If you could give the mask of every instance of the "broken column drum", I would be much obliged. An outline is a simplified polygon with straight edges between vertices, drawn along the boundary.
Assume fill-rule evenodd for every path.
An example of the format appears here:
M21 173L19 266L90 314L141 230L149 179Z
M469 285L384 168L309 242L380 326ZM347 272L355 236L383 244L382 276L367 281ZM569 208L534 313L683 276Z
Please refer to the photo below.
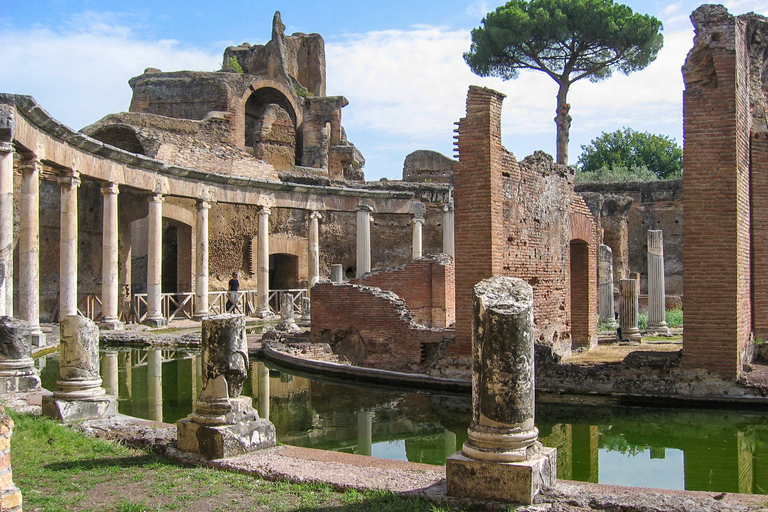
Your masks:
M296 332L301 330L295 322L294 305L294 296L289 292L284 292L280 294L280 302L281 319L275 329L279 331Z
M622 279L619 281L620 295L620 302L619 313L620 327L622 330L623 337L633 341L641 341L641 336L638 324L638 314L639 310L638 299L638 281L634 279Z
M498 499L529 503L542 487L552 485L556 477L556 450L543 447L538 440L538 430L534 424L535 404L533 313L533 292L531 286L520 279L497 275L474 286L472 407L473 419L468 432L469 438L459 453L450 458L447 464L448 490L449 495L491 499Z
M612 322L615 320L614 307L613 266L613 257L612 250L609 246L601 244L599 247L598 271L599 275L599 320L606 322Z
M669 328L666 322L665 291L664 252L663 249L663 232L660 230L648 230L647 235L648 284L648 321L647 330L657 333L664 334L669 334Z
M7 393L19 391L31 391L40 389L40 379L34 368L34 364L31 354L31 345L29 337L29 327L27 322L4 316L0 320L0 393Z
M43 397L42 410L44 414L65 422L110 417L116 415L116 397L107 394L102 385L99 369L99 330L96 324L90 319L75 315L67 315L60 320L59 369L59 377L57 387L52 396Z
M248 351L245 333L245 319L244 315L222 314L202 319L201 353L202 363L202 390L195 404L195 410L190 418L177 422L179 450L198 453L210 458L231 457L277 444L274 426L267 420L260 418L249 397L241 396L243 384L247 376L248 360Z

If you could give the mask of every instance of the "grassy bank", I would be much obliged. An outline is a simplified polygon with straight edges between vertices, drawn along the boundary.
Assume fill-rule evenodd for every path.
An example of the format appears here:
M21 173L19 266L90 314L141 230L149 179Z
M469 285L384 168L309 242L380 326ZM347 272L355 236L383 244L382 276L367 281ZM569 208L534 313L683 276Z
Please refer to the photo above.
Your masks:
M14 483L22 490L25 511L59 512L64 511L133 512L178 510L199 512L228 511L257 511L350 512L363 511L406 512L410 511L449 512L457 509L444 505L436 505L419 498L411 498L383 491L336 491L326 484L292 484L284 482L268 482L251 476L179 464L152 453L106 441L86 437L50 419L9 412L16 424L11 447Z

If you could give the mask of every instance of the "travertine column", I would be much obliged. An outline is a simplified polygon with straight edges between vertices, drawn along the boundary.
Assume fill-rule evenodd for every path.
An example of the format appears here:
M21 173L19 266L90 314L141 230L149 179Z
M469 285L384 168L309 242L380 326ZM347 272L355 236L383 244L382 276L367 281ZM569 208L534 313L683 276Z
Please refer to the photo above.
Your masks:
M648 323L647 330L653 332L663 334L669 334L669 329L666 320L665 295L665 274L664 265L663 234L661 230L648 230L647 235L647 243L648 251L647 255L648 267Z
M308 214L308 287L311 291L312 286L319 281L319 220L323 219L319 212L313 211Z
M12 144L3 142L0 146L0 316L13 316L13 226L14 222L13 207L13 169L14 153Z
M424 222L424 218L415 217L412 221L413 226L412 245L412 258L414 259L422 257L422 230Z
M335 283L341 283L344 281L344 277L343 266L340 264L331 264L331 281Z
M208 294L209 290L209 244L208 221L208 212L210 208L210 203L203 200L198 200L196 204L197 213L196 224L196 241L197 245L196 258L196 281L195 294L196 306L194 314L194 318L199 320L209 314Z
M3 316L0 319L0 394L11 393L21 391L34 391L40 389L40 379L34 367L30 342L28 335L28 325L25 321Z
M108 395L102 387L102 381L99 371L99 329L91 319L69 314L60 320L59 379L53 396L43 396L42 413L65 422L114 416L116 412L116 400L114 396Z
M371 262L370 225L373 221L371 213L373 211L371 206L361 204L355 207L357 214L357 234L356 257L356 277L360 278L366 273L370 272L371 268Z
M160 194L153 193L148 196L149 206L148 224L147 285L147 317L143 323L155 327L167 325L167 320L163 317L162 310L162 205L164 197Z
M472 400L473 420L468 431L469 438L459 453L449 458L446 467L448 495L529 503L540 490L553 484L556 479L556 449L544 448L538 440L538 430L534 423L535 407L533 304L533 291L530 285L518 278L498 276L481 281L474 287L472 340L473 356Z
M119 273L118 258L118 185L114 183L108 183L102 187L101 191L103 196L103 222L102 273L102 318L100 328L115 330L123 329L124 325L119 319L119 284L118 277Z
M622 331L623 338L626 338L632 341L641 341L641 336L638 325L638 287L637 280L633 279L621 279L619 282L620 298L619 313L620 327Z
M18 246L19 250L19 317L27 322L29 326L30 343L34 346L41 346L45 344L45 335L40 328L39 319L39 290L40 286L39 269L39 186L40 172L42 165L37 159L23 160L20 171L22 175L20 205L19 234Z
M78 199L77 189L80 183L79 172L72 170L59 176L58 181L61 188L60 223L60 275L59 318L63 318L69 315L77 315L78 261Z
M454 247L454 213L453 204L443 206L444 215L443 213L443 253L448 254L453 257L455 256Z
M257 271L257 315L261 318L269 318L274 316L269 307L269 216L272 210L267 206L262 206L258 214L258 238Z
M152 421L163 422L163 402L162 379L162 350L155 348L147 349L147 364L148 396L149 410Z
M599 284L599 319L605 322L611 322L615 320L614 309L613 268L613 257L612 250L608 245L599 244L598 262Z

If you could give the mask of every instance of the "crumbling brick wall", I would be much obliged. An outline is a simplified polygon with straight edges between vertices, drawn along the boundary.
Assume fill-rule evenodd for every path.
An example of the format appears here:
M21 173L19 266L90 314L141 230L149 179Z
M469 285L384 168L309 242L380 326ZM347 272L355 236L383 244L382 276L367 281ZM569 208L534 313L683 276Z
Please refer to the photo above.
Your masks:
M374 368L380 368L399 371L423 372L435 362L443 346L453 338L452 330L432 329L416 324L404 301L391 292L367 286L321 282L312 287L312 320L311 337L313 342L330 344L336 354L343 355L354 364Z
M571 318L570 251L573 174L568 168L554 163L549 155L538 152L519 162L501 146L500 118L503 95L489 89L470 87L467 99L467 115L457 124L459 161L455 169L456 316L456 344L450 349L453 355L469 355L471 350L472 286L491 275L504 275L521 278L531 284L534 290L535 335L537 343L553 347L556 352L567 355L572 347ZM587 278L594 281L584 292L596 311L596 299L588 298L597 293L596 268L588 270ZM590 212L585 206L578 212L592 223L585 243L596 246L596 229ZM574 345L591 346L596 341L591 328L577 331L587 339L574 340ZM583 262L596 266L596 247L591 247Z
M350 284L357 284L376 287L391 291L404 300L416 323L433 328L441 328L453 325L455 318L455 281L453 260L447 255L441 254L425 258L415 259L402 266L369 274L362 278L350 280Z
M758 15L732 16L720 5L704 5L695 10L691 17L695 30L694 48L688 54L683 70L685 83L684 100L684 173L685 207L684 212L685 322L683 368L708 370L735 380L750 352L750 333L755 319L755 330L763 330L767 311L764 262L766 258L765 244L753 243L766 237L764 221L767 212L759 204L766 189L761 182L766 163L758 158L765 150L765 103L762 71L765 67L766 19ZM751 225L750 216L760 221Z

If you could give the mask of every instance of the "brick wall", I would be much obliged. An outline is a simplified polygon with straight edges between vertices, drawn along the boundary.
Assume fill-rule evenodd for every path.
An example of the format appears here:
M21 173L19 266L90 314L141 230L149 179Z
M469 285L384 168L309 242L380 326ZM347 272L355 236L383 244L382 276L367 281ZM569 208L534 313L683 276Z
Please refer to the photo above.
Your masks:
M10 442L14 425L12 420L6 413L4 409L0 405L0 510L11 512L22 512L22 496L20 490L13 483L12 478L11 457Z
M740 371L745 348L750 339L751 317L750 292L750 228L749 167L750 117L746 19L730 16L723 6L704 6L697 9L691 17L696 29L694 45L683 68L685 81L684 102L684 239L685 294L683 301L685 320L683 366L688 369L703 369L715 372L726 378L735 379Z
M312 287L312 316L311 337L313 342L329 343L337 354L345 356L354 364L374 368L382 368L397 371L423 372L436 361L442 346L453 339L453 330L432 329L416 324L404 301L391 292L367 286L321 282Z
M403 300L413 316L415 323L434 328L443 328L455 323L455 282L453 261L447 254L429 257L416 259L402 266L369 274L363 278L350 280L350 284L357 284L380 288L394 293Z

